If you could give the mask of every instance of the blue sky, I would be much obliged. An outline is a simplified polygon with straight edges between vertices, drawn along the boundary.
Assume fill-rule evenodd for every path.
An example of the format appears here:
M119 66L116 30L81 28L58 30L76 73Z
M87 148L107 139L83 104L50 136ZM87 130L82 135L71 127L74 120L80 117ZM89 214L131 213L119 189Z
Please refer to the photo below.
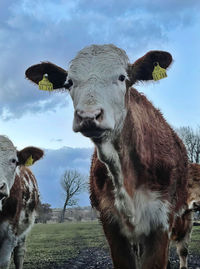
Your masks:
M38 181L39 188L42 202L47 202L53 206L51 207L62 207L64 203L64 199L65 197L60 182L65 170L71 170L76 169L83 177L86 182L88 181L89 171L91 156L93 149L89 148L88 149L78 148L63 147L59 149L51 149L45 150L45 157L33 165L32 170ZM82 206L86 206L90 205L88 192L86 191L75 198L78 198L78 204Z
M149 98L156 107L160 108L168 122L175 127L184 126L191 126L195 128L199 125L200 111L199 105L200 97L199 83L200 63L199 57L200 39L200 0L156 0L152 1L144 0L137 1L119 0L42 0L0 0L0 7L0 126L1 134L5 134L10 137L19 149L28 145L33 145L52 150L58 150L63 147L80 148L94 147L88 139L72 132L73 107L68 93L48 93L39 91L35 86L25 79L24 72L30 65L48 60L67 69L69 62L79 50L90 44L112 43L126 50L131 62L135 61L149 50L155 49L168 51L172 54L174 61L168 72L168 77L155 83L138 83L135 87Z

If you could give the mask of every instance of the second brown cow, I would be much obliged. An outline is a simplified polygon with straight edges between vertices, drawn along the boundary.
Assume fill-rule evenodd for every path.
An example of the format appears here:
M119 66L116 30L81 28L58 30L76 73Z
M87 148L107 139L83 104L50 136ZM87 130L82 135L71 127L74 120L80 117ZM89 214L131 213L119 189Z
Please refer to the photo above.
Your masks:
M195 211L199 211L200 209L200 165L198 164L190 164L189 166L188 189L188 195L187 200L188 208L181 216L177 216L173 227L171 237L172 241L176 243L177 252L179 256L180 264L180 268L188 268L188 249L193 223L193 215Z

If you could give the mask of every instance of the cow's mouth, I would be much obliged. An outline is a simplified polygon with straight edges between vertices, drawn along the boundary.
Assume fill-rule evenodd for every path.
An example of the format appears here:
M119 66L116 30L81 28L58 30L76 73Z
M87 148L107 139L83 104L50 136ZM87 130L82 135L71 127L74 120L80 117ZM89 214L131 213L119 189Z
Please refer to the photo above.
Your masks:
M103 138L107 130L108 129L104 129L96 127L97 128L81 128L80 132L85 136L90 138L93 139L98 139Z
M8 197L4 194L0 193L0 200L2 201Z

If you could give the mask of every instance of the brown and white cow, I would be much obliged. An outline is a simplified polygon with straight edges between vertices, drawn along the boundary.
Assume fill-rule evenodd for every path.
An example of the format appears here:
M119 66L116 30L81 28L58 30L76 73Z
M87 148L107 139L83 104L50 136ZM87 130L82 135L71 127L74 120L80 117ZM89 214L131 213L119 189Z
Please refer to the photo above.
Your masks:
M157 63L163 68L167 68L172 63L172 58L169 53L162 51L150 51L131 65L125 51L113 45L93 45L82 49L71 62L68 72L61 68L49 62L44 62L28 68L26 72L26 77L37 84L41 81L44 74L48 74L48 78L53 84L54 89L64 88L68 89L74 104L74 113L73 130L90 138L95 143L95 150L92 160L90 179L91 203L100 213L100 219L110 247L114 268L124 269L143 268L141 269L166 268L168 260L168 251L171 233L175 217L180 214L186 209L188 162L186 150L182 142L173 130L167 123L160 112L148 101L146 97L131 86L138 81L145 81L152 80L152 74L154 67Z
M180 264L180 268L188 268L187 262L188 252L188 247L192 230L193 222L193 212L195 211L199 211L200 209L200 165L198 164L193 164L193 163L189 165L188 190L188 195L187 200L188 208L182 215L177 217L174 225L172 231L171 238L176 244L177 252L179 256Z
M20 151L17 151L12 142L5 136L0 136L0 269L9 268L10 259L13 251L16 269L22 269L23 265L25 250L25 241L27 233L31 228L34 223L37 205L39 200L37 183L35 178L31 171L26 167L24 166L27 160L31 157L32 163L38 160L43 156L43 152L41 149L33 147L27 147Z

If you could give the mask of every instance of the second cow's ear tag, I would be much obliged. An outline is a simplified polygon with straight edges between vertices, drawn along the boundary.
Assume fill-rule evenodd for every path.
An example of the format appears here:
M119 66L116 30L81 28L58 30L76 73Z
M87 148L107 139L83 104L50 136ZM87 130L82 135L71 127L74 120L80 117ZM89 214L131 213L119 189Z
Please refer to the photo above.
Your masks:
M154 80L156 81L161 79L167 77L166 71L167 70L161 67L160 66L158 62L155 62L154 65L154 69L152 73L153 80Z
M39 89L41 90L48 91L52 91L53 89L53 84L48 80L48 76L49 75L45 74L44 73L43 78L39 83L38 86L39 84Z
M33 161L32 154L27 160L25 164L25 166L31 166L32 165L34 160Z

